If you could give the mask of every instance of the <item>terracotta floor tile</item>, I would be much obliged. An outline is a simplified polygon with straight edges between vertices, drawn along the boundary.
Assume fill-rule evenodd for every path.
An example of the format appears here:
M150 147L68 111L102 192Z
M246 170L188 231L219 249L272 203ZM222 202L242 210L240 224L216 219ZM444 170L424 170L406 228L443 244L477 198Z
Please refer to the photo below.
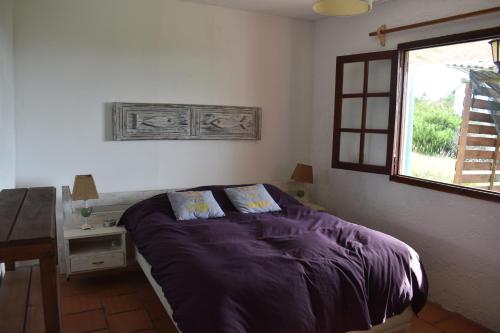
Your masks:
M98 309L102 308L101 302L99 298L96 294L84 294L80 295L62 297L61 303L62 309L62 313L65 314L77 313L92 310Z
M139 298L140 299L144 301L151 300L157 300L158 298L155 291L154 290L149 283L147 284L143 284L137 287L137 294Z
M444 333L443 331L434 327L422 320L415 317L412 319L411 328L411 333Z
M145 310L141 309L139 310L131 311L107 316L108 320L109 326L111 333L129 333L138 331L143 330L152 329L153 327L152 323L148 315Z
M106 314L114 314L138 309L142 306L135 293L134 294L130 294L114 296L104 297L103 296L102 301Z
M59 283L62 296L71 296L92 293L96 293L102 296L111 296L123 294L132 293L136 291L135 284L128 283L126 279L121 279L115 276L111 277L102 276L100 277L84 277L74 276L68 281L60 278Z
M435 324L435 328L436 327L443 330L447 333L493 333L493 332L466 319L458 315L454 315L450 318Z
M59 280L59 284L61 296L73 296L92 293L96 293L98 291L95 285L91 284L84 280L80 279L73 278L69 281L63 280L64 281Z
M110 296L115 296L134 293L136 290L134 286L124 283L116 283L116 284L108 286L100 291L100 295L103 297Z
M101 310L94 310L92 311L84 312L76 314L69 314L63 316L63 323L64 333L81 333L85 332L94 331L107 328L104 312Z
M166 319L169 318L167 313L161 302L158 298L155 298L157 299L144 301L144 306L150 316L152 320L162 319Z
M450 312L444 309L439 305L432 303L428 302L420 312L419 311L418 317L428 323L433 324L448 318L452 315Z
M127 283L132 284L136 286L144 284L149 284L145 276L142 271L138 271L140 272L132 273L128 274L126 280Z
M163 319L155 321L154 324L156 328L158 333L176 333L178 332L175 326L169 318L167 319Z

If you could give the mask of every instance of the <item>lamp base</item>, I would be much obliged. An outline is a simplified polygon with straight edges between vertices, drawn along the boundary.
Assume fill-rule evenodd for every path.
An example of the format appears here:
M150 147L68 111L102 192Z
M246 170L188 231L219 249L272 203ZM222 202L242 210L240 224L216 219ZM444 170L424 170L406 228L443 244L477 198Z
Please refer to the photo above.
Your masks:
M86 222L82 225L81 226L81 230L90 230L94 228L89 224Z

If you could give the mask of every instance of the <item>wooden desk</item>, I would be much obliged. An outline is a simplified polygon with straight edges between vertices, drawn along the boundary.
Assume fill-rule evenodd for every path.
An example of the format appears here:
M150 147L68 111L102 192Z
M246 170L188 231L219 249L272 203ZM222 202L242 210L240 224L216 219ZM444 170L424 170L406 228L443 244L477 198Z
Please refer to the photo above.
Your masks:
M1 190L0 195L0 260L9 263L21 260L39 259L46 332L59 333L60 329L56 268L57 260L57 252L55 220L55 212L56 190L52 186L43 188L15 189Z

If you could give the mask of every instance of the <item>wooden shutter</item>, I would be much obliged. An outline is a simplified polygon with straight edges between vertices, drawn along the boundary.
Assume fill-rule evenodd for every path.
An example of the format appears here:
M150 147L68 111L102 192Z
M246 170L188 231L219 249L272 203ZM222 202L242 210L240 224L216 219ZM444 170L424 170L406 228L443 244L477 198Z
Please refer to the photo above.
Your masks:
M332 160L332 167L336 168L384 174L390 174L391 170L393 151L397 81L397 51L378 52L352 55L337 57L333 143Z

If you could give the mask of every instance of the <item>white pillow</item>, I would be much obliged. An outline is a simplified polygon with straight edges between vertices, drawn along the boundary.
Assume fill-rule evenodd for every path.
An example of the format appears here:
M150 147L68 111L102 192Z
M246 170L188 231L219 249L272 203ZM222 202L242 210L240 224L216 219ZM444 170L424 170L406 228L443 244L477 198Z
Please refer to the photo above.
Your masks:
M227 196L238 211L244 213L259 213L281 211L281 209L261 183L256 185L242 187L228 188L224 189Z
M215 199L211 191L187 191L185 192L170 192L167 194L177 220L208 219L206 218L224 217L225 215L221 208Z

